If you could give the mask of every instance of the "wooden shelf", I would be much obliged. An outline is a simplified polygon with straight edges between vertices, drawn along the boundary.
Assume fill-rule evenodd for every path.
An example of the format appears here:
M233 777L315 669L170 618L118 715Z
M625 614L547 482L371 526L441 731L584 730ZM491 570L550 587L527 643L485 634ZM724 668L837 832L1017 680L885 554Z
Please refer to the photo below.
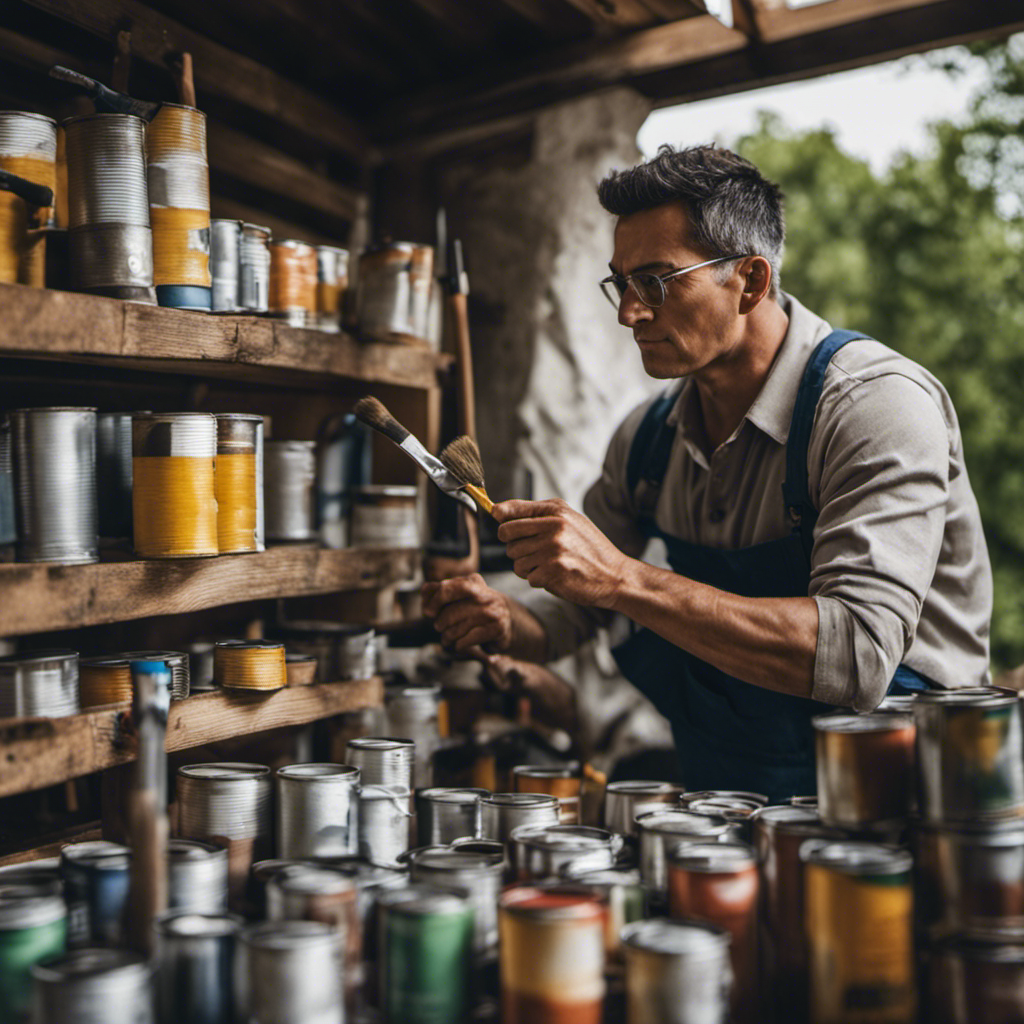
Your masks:
M0 719L0 748L3 752L3 770L0 774L0 797L40 788L133 761L137 757L134 736L122 726L129 705L109 705L60 719ZM228 739L298 725L382 703L384 685L379 677L285 689L269 695L229 695L223 692L197 694L171 704L166 741L167 752L185 750Z
M290 327L280 321L252 316L223 316L176 310L88 295L0 283L0 317L8 327L0 336L0 355L92 363L169 373L286 383L285 373L296 383L332 378L419 388L435 387L439 371L451 361L422 345L359 341L351 336Z
M0 636L68 629L160 615L176 614L244 601L345 591L378 589L413 577L420 559L420 551L359 548L332 551L311 544L273 546L260 553L191 559L105 562L88 565L9 563L0 566Z

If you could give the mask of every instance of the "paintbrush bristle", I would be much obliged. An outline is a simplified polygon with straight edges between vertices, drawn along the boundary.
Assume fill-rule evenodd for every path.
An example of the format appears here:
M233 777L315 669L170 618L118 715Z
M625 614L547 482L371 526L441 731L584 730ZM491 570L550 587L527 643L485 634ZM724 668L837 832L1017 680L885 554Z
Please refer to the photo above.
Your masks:
M462 481L480 488L484 488L484 476L481 453L476 443L471 437L463 435L456 438L443 449L439 456L440 460L451 473Z
M386 436L397 444L401 444L409 435L409 431L405 428L392 416L383 403L373 396L366 396L358 401L353 410L356 417L369 426Z

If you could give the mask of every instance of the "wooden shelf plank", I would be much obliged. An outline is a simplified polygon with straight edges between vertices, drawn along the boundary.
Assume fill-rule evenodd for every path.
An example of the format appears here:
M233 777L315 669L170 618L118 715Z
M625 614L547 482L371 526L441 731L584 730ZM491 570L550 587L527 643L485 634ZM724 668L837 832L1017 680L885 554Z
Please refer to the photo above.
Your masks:
M176 614L245 601L385 587L412 578L421 553L417 550L354 549L329 550L305 544L273 546L261 553L178 560L139 560L65 566L54 564L9 563L0 565L0 637L68 629L160 615Z
M134 761L136 754L135 738L121 724L130 707L126 704L106 706L60 719L0 719L0 748L3 752L3 770L0 774L0 797L40 788ZM382 703L383 682L376 678L285 689L269 695L229 695L223 692L198 694L171 705L166 740L167 752L186 750L224 740L302 724Z
M290 327L278 321L254 316L223 316L189 312L88 295L0 283L0 316L7 327L0 335L0 355L89 361L176 373L239 377L239 368L261 369L270 380L280 383L282 369L303 378L339 378L420 388L436 386L437 372L448 362L425 346L358 341L351 336Z

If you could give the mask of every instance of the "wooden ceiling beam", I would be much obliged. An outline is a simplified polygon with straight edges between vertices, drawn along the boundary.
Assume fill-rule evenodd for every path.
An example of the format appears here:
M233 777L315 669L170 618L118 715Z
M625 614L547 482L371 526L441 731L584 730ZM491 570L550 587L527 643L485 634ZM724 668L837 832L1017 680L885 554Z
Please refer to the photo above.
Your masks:
M130 27L133 55L161 68L168 68L179 53L188 51L193 55L195 81L199 89L241 104L283 123L328 147L364 164L371 162L375 156L361 127L331 104L247 57L223 46L134 0L26 0L32 5L114 43L119 30Z
M592 29L592 20L567 0L500 0L508 8L543 32L547 38L554 39L582 36Z
M789 8L783 0L752 0L762 37L767 42L774 42L803 36L906 10L929 7L935 4L937 0L829 0L812 6L800 8Z
M410 0L416 6L442 25L453 41L464 48L469 47L474 48L486 45L494 40L495 25L481 17L478 5L450 0Z
M600 31L607 33L646 27L655 23L660 19L640 0L567 0L576 8L590 19Z

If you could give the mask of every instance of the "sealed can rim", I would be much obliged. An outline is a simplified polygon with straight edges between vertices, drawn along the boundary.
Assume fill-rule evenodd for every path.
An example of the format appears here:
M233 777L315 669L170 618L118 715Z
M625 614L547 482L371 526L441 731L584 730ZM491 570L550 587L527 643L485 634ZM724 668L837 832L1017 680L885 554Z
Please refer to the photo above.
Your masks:
M672 783L652 780L623 780L609 783L606 787L606 794L611 793L630 795L652 795L671 794L675 793L681 795L685 794L685 788Z
M57 127L57 121L53 118L40 113L28 111L4 110L0 112L0 120L8 119L8 117L27 118L44 121Z
M499 907L507 913L535 919L562 920L600 919L605 912L600 899L595 895L546 892L536 886L526 885L506 889L499 898Z
M305 865L305 861L277 858L268 858L254 863L249 870L253 879L266 884L280 872L288 868Z
M688 957L718 959L727 953L730 939L729 933L724 929L708 923L681 919L654 918L633 922L621 930L621 939L624 945L646 952L670 956L684 955Z
M284 644L280 642L267 640L227 640L215 642L214 651L221 650L251 650L264 649L271 650L284 649Z
M413 750L416 744L412 739L393 737L357 737L347 741L347 747L359 750Z
M159 935L186 939L221 938L237 934L244 926L244 920L236 915L204 912L187 911L171 911L154 919L154 929Z
M267 949L292 949L297 947L336 946L337 940L336 929L324 923L309 921L288 920L275 922L263 922L251 925L243 929L241 933L242 941L247 945Z
M487 874L501 873L504 862L504 854L469 851L454 847L428 847L414 853L411 862L416 870L434 871L441 873L449 871L468 872Z
M488 790L465 787L429 787L419 791L417 795L421 799L431 803L457 804L462 805L479 804L484 796L490 795Z
M98 860L108 857L117 857L130 855L130 849L126 846L106 840L93 840L69 844L61 848L59 857L63 863L69 862L76 865L82 863L93 863Z
M268 884L285 891L311 895L335 895L355 892L356 885L349 874L326 865L294 864L282 867L267 879Z
M757 857L753 849L745 844L735 843L691 843L685 842L677 845L668 852L668 859L673 865L688 871L704 873L725 873L756 867Z
M875 843L842 840L803 844L799 855L806 863L852 875L903 874L911 870L913 863L912 855L908 851Z
M897 712L876 711L864 714L833 714L814 716L811 721L814 728L823 732L833 732L847 734L869 732L895 732L914 728L914 720L911 715Z
M20 654L8 655L0 657L0 666L13 665L29 665L42 664L55 661L66 661L70 659L79 657L79 653L75 650L54 648Z
M66 129L69 125L92 120L105 119L113 119L121 121L127 121L138 122L144 129L148 123L145 119L133 114L127 113L105 112L97 112L86 114L76 115L65 119L61 121L61 126Z
M584 826L566 825L527 825L514 827L510 834L510 840L524 845L555 850L594 850L611 848L614 842L614 835L604 830Z
M642 885L642 877L639 868L596 868L588 867L586 863L571 862L562 868L562 875L569 880L583 884L601 887L621 886L628 887L637 887Z
M137 976L140 982L150 977L152 968L145 958L129 951L109 948L86 948L68 952L56 958L48 959L32 966L32 973L40 982L55 983L80 978L117 975Z
M258 224L254 222L240 221L242 228L260 232L270 236L272 235L272 231L270 227Z
M179 767L177 775L185 778L199 780L232 780L269 778L272 770L267 766L253 763L237 762L208 762L183 766Z
M763 805L750 801L737 798L718 797L695 800L686 805L686 809L698 814L724 817L728 820L743 819L748 819L758 810L762 809Z
M248 422L263 422L264 417L258 414L236 413L215 413L214 416L217 420L239 421Z
M128 661L145 660L163 661L175 666L181 666L187 663L188 655L184 652L180 652L160 650L140 651L119 652L111 657Z
M362 771L357 767L344 764L317 762L306 763L284 766L276 770L276 774L280 777L288 779L300 779L306 782L334 784L334 783L351 784L358 782Z
M515 793L491 793L487 796L481 798L481 803L489 806L500 807L558 807L558 798L550 794L532 793Z
M513 767L513 777L552 779L569 779L573 780L581 778L581 769L578 765L574 767L570 765L564 766L539 766L522 765Z
M990 706L994 704L1008 704L1020 699L1018 693L997 687L966 687L957 689L920 691L914 706L930 705L977 706Z
M643 830L661 834L708 835L718 834L729 827L729 822L721 816L697 813L681 809L670 808L663 810L652 810L639 815L635 819L636 824Z
M681 794L680 801L683 805L701 800L716 799L734 799L756 804L761 807L768 806L769 800L767 795L749 791L727 790L702 790Z
M397 914L411 916L436 916L445 915L460 916L471 912L471 906L466 897L421 883L413 883L405 887L387 890L377 896L377 903L391 914Z
M38 413L69 412L97 413L97 407L65 406L45 406L43 407L34 407L22 408L11 410L11 415Z
M4 893L0 898L0 932L23 928L42 927L67 917L67 907L62 896L55 894L45 894L30 884L4 884Z
M751 816L751 820L771 830L782 830L821 826L822 822L818 811L813 808L799 805L786 804L763 807Z
M207 862L217 860L228 860L228 852L226 847L193 839L172 838L168 842L168 860L175 862Z

